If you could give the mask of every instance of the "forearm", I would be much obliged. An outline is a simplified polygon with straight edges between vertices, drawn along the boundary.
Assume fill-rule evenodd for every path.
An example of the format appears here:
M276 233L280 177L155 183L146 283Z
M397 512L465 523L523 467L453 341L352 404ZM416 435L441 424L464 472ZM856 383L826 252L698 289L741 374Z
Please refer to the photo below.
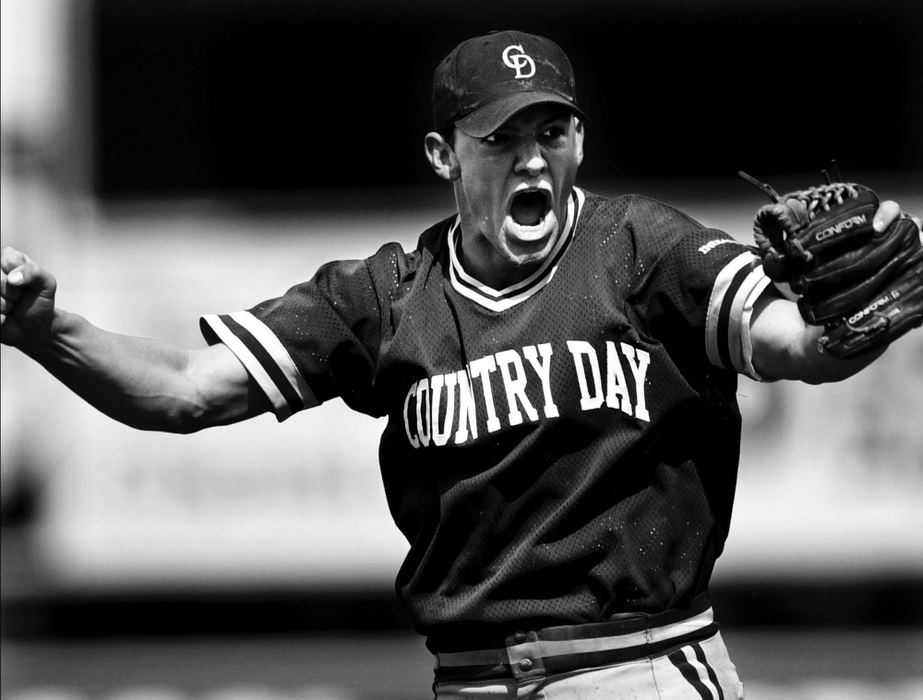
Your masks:
M817 342L824 332L823 327L807 324L802 318L795 303L767 294L757 304L751 324L751 338L753 350L753 364L758 374L766 379L782 379L799 380L811 384L817 384L840 381L859 372L883 354L884 348L853 358L843 359L819 351Z
M49 337L20 347L24 352L38 362L63 383L97 409L116 420L139 429L175 432L188 432L195 429L207 407L204 400L188 373L190 353L155 340L121 335L96 328L81 316L56 309Z
M823 328L805 325L804 330L790 339L784 350L774 353L765 353L760 357L754 357L754 365L760 375L770 379L785 379L798 380L811 384L818 384L841 381L857 373L869 365L882 355L886 348L882 348L857 357L846 359L837 358L829 353L818 352L817 342L823 333Z

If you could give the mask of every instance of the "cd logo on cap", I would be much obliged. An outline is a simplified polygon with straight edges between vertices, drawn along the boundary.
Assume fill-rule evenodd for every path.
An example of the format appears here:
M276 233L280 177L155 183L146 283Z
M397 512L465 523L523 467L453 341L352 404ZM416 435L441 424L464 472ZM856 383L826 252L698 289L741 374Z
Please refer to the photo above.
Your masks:
M512 45L503 50L502 59L505 65L516 71L516 78L519 79L529 78L535 75L536 69L534 60L526 53L521 45ZM512 53L515 49L519 53Z

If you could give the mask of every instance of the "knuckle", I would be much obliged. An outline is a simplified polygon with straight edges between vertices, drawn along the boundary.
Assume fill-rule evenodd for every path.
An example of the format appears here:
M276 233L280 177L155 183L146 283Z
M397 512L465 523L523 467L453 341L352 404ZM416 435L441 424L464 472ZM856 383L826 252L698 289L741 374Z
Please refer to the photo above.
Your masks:
M0 266L4 271L8 271L19 265L24 261L25 257L22 252L10 246L4 246L0 252Z

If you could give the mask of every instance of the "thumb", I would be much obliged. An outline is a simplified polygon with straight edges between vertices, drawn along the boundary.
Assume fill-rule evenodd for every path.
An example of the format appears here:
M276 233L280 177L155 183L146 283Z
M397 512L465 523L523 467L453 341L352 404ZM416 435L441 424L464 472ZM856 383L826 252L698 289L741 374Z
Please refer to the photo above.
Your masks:
M879 233L885 230L893 221L899 217L901 212L900 207L894 200L886 200L881 202L873 218L873 227L875 231Z
M55 281L53 277L26 254L15 250L4 256L2 269L8 270L6 282L9 286L23 288L30 287L45 290L53 290L55 286Z
M22 266L20 266L11 271L8 276L8 283L14 286L19 286L23 285L26 281L26 276L24 270Z
M42 279L46 276L38 265L38 264L28 258L24 263L10 271L8 275L8 283L14 286L24 287L31 286L41 286Z
M27 272L23 268L32 260L23 252L11 247L4 247L0 256L0 268L5 275L7 283L16 286L20 286L28 282Z

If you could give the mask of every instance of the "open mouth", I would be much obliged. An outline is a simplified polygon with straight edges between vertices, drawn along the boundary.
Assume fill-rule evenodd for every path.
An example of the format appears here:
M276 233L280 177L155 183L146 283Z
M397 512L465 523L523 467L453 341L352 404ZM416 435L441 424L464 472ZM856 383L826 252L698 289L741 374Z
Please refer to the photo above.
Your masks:
M518 193L514 196L510 206L510 214L514 222L521 226L536 226L540 224L550 209L550 198L547 192L540 190L527 190Z

